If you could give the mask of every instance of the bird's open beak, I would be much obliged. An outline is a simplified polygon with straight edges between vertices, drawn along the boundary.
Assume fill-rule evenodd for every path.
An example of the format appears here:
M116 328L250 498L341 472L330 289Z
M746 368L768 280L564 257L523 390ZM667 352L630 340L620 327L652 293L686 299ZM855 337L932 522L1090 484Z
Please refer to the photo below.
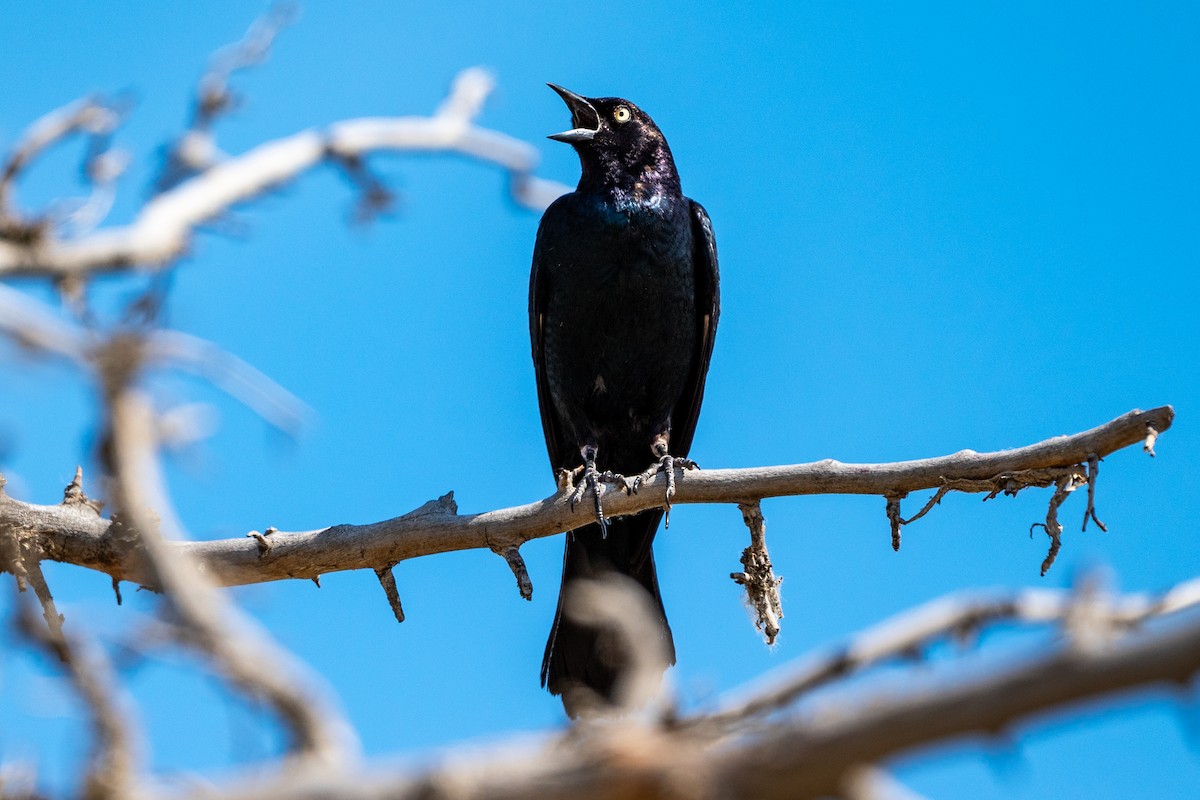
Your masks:
M593 139L599 130L599 114L587 99L551 82L548 86L560 95L571 112L573 129L549 135L548 138L558 141L569 143L585 142Z

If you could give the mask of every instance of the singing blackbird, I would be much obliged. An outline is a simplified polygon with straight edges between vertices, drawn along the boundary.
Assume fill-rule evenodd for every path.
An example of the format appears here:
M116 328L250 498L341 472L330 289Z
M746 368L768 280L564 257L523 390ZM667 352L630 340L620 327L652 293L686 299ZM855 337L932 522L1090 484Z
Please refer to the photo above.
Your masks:
M540 679L552 694L560 695L571 717L590 705L613 703L619 678L631 660L627 649L612 632L584 626L563 614L563 600L572 581L612 571L630 576L650 595L670 664L675 662L674 645L659 590L651 546L664 512L660 509L606 521L600 499L607 480L642 473L643 480L665 470L673 492L674 470L695 465L686 459L697 423L719 315L718 257L711 222L703 207L683 195L670 148L655 122L632 102L617 98L586 98L550 83L571 110L572 129L548 137L572 145L582 163L578 189L554 201L541 219L533 255L529 303L531 340L541 418L552 469L571 472L578 482L573 501L590 491L598 520L567 535L559 604L544 656Z

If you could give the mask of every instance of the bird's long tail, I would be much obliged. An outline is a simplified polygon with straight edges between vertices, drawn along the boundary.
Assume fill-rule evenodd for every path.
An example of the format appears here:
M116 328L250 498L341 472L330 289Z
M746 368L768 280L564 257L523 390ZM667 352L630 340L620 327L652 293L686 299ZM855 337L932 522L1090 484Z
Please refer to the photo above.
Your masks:
M619 680L632 661L625 644L613 630L581 624L563 613L563 604L573 581L601 577L609 571L629 576L649 594L669 663L675 664L674 644L658 585L653 556L650 546L662 516L661 510L652 510L633 516L609 520L607 537L602 536L599 524L588 525L568 535L558 607L546 647L541 672L541 682L552 694L561 695L568 714L573 717L589 705L614 702Z

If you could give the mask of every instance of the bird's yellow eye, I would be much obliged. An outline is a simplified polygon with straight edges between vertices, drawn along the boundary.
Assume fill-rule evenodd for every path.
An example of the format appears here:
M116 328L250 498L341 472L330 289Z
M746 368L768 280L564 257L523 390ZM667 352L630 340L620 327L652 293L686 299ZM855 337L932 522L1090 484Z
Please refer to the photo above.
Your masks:
M619 123L623 123L629 121L632 115L630 109L625 106L617 106L614 112L614 119Z

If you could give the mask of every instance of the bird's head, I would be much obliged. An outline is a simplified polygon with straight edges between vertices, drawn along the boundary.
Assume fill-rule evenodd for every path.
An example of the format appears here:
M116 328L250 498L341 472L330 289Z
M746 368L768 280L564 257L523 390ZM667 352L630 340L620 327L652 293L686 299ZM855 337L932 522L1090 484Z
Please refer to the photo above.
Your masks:
M597 181L623 188L638 182L652 182L666 189L673 187L678 191L678 179L670 150L664 137L653 120L634 104L621 98L586 98L554 84L548 84L566 103L571 113L572 129L547 137L573 145L580 158L583 172L580 186Z

